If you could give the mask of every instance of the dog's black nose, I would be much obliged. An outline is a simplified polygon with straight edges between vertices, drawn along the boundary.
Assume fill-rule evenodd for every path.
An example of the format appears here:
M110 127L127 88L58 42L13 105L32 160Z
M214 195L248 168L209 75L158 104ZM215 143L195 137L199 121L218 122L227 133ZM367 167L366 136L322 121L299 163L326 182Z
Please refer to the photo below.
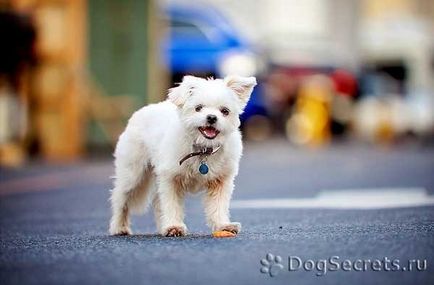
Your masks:
M214 124L217 120L217 116L215 115L210 114L208 115L207 116L207 122L210 124Z

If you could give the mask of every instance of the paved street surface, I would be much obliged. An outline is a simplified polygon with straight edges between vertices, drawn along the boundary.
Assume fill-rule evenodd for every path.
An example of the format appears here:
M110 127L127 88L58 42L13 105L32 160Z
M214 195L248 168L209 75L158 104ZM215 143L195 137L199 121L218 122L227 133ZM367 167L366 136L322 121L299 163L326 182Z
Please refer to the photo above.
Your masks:
M226 284L434 284L434 205L412 206L403 208L343 209L330 207L238 208L231 209L233 220L243 223L243 231L238 237L230 239L214 239L205 225L199 196L190 197L187 203L187 224L191 233L186 238L164 238L156 235L152 214L134 217L133 228L135 235L128 237L111 237L106 234L110 211L108 201L112 170L110 160L100 160L55 167L34 162L23 170L1 169L0 196L0 284ZM412 190L417 195L426 190L425 195L434 195L434 147L409 145L402 145L391 148L376 148L353 144L335 145L323 150L308 151L288 146L284 141L278 140L264 144L249 143L246 147L233 200L280 199L313 199L325 190L348 192L351 201L355 191L381 192L383 188L405 190L410 201ZM339 263L347 259L354 263L349 270L323 271L321 260L332 258ZM318 269L288 271L290 255L293 262L299 257L309 269L314 261ZM372 266L376 259L383 260L399 260L399 270L390 270L391 265ZM269 273L261 273L261 261L269 253L279 255L283 260L263 261ZM417 270L415 260L410 271L408 262L418 258L421 271ZM353 200L360 202L355 195Z

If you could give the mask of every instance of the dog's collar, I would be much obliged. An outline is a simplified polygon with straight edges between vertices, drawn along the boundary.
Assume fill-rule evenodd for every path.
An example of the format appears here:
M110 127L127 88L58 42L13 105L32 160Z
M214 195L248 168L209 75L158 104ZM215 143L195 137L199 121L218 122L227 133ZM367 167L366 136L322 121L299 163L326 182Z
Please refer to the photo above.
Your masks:
M200 147L196 145L193 146L193 147L200 150L193 152L185 156L179 161L179 165L183 165L181 164L188 159L198 155L203 156L208 156L214 154L221 149L221 145L219 145L216 147L215 148L211 147Z

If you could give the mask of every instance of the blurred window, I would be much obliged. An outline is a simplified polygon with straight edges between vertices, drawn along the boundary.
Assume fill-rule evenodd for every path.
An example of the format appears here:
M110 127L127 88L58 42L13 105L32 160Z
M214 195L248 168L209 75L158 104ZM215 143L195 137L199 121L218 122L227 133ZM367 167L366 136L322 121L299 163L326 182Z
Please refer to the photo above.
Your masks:
M208 41L209 40L205 33L199 28L199 26L191 22L181 20L173 19L171 21L171 30L172 36L176 36L180 37L200 39Z

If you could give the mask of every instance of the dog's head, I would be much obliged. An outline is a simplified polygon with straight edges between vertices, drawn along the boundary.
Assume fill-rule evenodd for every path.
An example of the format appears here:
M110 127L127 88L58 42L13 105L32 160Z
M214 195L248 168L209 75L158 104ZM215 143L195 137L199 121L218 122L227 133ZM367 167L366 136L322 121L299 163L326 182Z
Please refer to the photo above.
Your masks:
M225 136L237 130L240 124L239 116L243 111L249 99L253 89L256 84L256 79L252 77L229 76L223 79L205 79L192 76L185 76L179 86L169 90L168 98L178 107L180 113L180 117L186 129L196 142L200 144L211 145L215 143L221 143Z

